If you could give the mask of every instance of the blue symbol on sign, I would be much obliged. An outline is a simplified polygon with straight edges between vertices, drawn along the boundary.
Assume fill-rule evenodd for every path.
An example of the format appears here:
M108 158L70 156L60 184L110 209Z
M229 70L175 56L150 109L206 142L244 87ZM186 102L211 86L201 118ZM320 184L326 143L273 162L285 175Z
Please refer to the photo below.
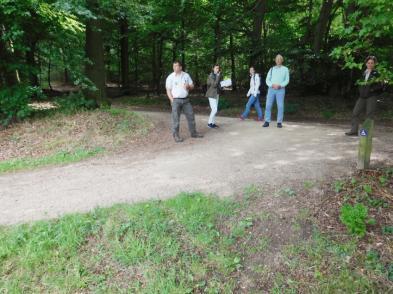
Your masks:
M368 133L366 129L361 129L360 132L360 136L367 137L368 135Z

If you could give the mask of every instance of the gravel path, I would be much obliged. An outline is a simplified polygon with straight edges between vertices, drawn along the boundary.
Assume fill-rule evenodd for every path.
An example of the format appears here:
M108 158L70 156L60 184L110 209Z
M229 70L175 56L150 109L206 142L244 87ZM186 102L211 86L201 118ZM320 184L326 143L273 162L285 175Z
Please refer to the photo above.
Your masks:
M271 128L263 129L260 123L229 118L218 118L221 128L217 130L206 129L207 117L198 115L197 122L206 138L200 139L190 139L186 131L186 121L181 122L186 140L182 145L173 143L168 129L169 113L149 113L157 126L155 137L145 142L138 148L100 157L74 164L4 175L0 176L0 224L10 224L57 217L67 213L88 211L96 207L109 206L115 203L140 201L155 198L162 199L173 196L182 191L200 191L228 196L243 190L245 186L252 184L271 185L289 185L307 180L322 180L350 174L354 169L356 161L358 139L343 136L346 126L306 123L285 123L284 129L277 129L273 123ZM393 163L393 137L391 129L383 128L377 130L374 144L373 163Z

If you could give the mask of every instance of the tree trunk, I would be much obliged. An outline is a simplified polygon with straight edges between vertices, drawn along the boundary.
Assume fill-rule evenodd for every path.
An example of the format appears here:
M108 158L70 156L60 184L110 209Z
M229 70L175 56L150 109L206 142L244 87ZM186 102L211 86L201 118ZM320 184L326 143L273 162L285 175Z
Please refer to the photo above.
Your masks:
M160 85L163 69L163 60L162 62L163 52L164 40L162 36L160 36L158 44L157 61L157 69L156 86L156 92L158 96L160 93Z
M18 82L18 76L17 71L11 70L8 68L7 64L11 63L12 58L11 57L11 52L8 48L7 43L4 41L2 36L5 34L5 30L4 26L0 26L0 60L3 62L0 62L0 85L4 84L7 87L11 87L17 84Z
M86 42L85 46L86 54L88 61L85 66L86 75L94 85L96 89L87 93L89 97L95 99L98 105L100 106L109 104L106 93L106 81L105 72L104 55L103 40L101 28L101 19L98 17L94 19L88 19L86 23ZM98 9L98 4L97 0L87 0L88 7L94 14Z
M251 35L252 41L251 39L252 49L250 59L250 65L257 65L259 62L260 57L261 53L261 36L263 20L267 9L267 0L257 0L255 3L253 11L254 11L253 20L253 30Z
M139 49L138 40L138 36L139 35L135 34L134 43L134 78L135 86L138 87L139 77Z
M175 61L177 58L177 44L176 40L174 40L172 46L172 61Z
M52 90L51 79L51 60L49 56L48 65L47 72L47 76L48 86L50 90Z
M324 0L321 7L320 14L318 21L315 28L314 34L313 49L315 53L319 53L321 49L322 45L323 39L327 30L327 27L329 20L333 7L333 0Z
M33 86L38 87L39 85L39 81L37 73L37 65L35 60L36 50L37 41L36 40L28 39L28 43L29 49L26 53L26 63L29 67L29 77L30 85Z
M214 30L215 38L215 42L213 58L213 63L215 64L217 63L220 56L221 41L221 37L220 20L220 16L218 15L217 14L216 18Z
M126 17L122 17L120 21L120 38L121 60L121 81L122 85L125 89L129 87L129 38L128 21Z
M235 92L237 88L236 83L236 71L235 58L234 49L233 38L233 34L231 31L230 36L230 52L231 66L231 70L232 88Z
M63 68L63 81L64 85L68 85L70 82L70 76L69 71L67 67L67 61L65 53L64 55L64 51L61 47L60 49L61 55L62 56Z
M313 30L312 19L314 5L314 1L313 0L309 0L308 3L307 12L307 16L305 33L303 37L303 43L305 44L309 44L310 42Z
M151 83L151 89L154 90L155 88L157 77L157 48L156 35L154 32L152 35L152 43L151 41L152 46L151 65L152 78Z
M335 6L332 11L332 12L329 17L328 22L325 33L324 40L324 48L325 50L328 44L329 39L329 35L332 23L334 19L338 9L342 5L342 1L340 0L338 1L337 1Z
M185 55L185 41L186 43L185 36L185 23L184 16L182 16L181 23L181 62L183 66L183 69L185 69L186 56Z

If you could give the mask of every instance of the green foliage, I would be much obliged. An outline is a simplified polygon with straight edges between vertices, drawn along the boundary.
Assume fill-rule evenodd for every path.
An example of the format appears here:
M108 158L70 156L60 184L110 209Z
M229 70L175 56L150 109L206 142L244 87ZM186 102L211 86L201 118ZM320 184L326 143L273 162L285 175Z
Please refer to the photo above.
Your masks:
M219 99L218 108L219 110L224 109L228 109L232 107L232 106L231 102L227 99L223 97L220 97Z
M334 191L337 193L341 193L339 192L343 191L345 183L344 181L340 180L336 180L333 185L334 187Z
M257 198L263 196L263 192L261 188L258 185L253 184L246 186L244 189L244 195L245 199L249 200Z
M296 103L286 103L285 108L284 110L286 114L295 114L299 111L300 107L300 105Z
M392 263L388 265L387 269L388 277L389 281L393 282L393 263Z
M32 108L28 105L33 95L36 95L41 93L39 89L37 88L26 86L16 86L16 87L1 89L0 92L0 124L3 126L7 126L12 122L16 120L21 120L26 118L30 116L32 112Z
M392 235L393 233L393 226L383 226L382 229L382 233L386 235Z
M337 60L343 60L343 69L361 69L364 62L364 57L370 54L375 55L380 61L378 68L381 75L380 80L385 82L392 83L393 79L393 71L392 64L388 62L391 58L392 45L382 45L384 41L390 39L393 33L393 12L390 8L391 4L390 1L372 0L360 0L356 2L356 12L349 15L346 25L339 28L338 32L345 42L334 48L331 53L331 57ZM345 1L345 7L352 5L351 1Z
M335 115L335 111L329 110L323 110L321 113L323 118L327 120L328 120L334 117Z
M371 185L367 184L365 184L364 186L363 184L363 189L366 194L369 195L372 193L372 189Z
M297 195L296 190L295 192L292 188L286 187L287 188L283 188L280 192L281 195L284 196L291 197L295 197Z
M365 264L367 269L371 270L380 275L384 275L388 272L389 268L385 269L385 267L383 263L381 262L381 258L380 253L376 250L372 249L368 251L366 255L366 260Z
M55 100L56 105L58 106L60 111L67 114L71 114L76 112L80 110L91 110L97 108L98 106L95 100L91 99L87 99L80 93L74 93L64 97L60 97Z
M315 185L315 183L313 181L307 180L303 183L303 186L304 188L310 190L308 189L312 189Z
M246 232L247 229L253 226L253 218L251 217L246 217L238 222L233 228L231 233L232 237L236 238L240 238L245 236Z
M344 204L341 209L340 214L340 219L345 226L346 226L350 233L363 237L366 232L366 223L368 215L368 211L367 207L362 204L357 203L353 206L349 204Z

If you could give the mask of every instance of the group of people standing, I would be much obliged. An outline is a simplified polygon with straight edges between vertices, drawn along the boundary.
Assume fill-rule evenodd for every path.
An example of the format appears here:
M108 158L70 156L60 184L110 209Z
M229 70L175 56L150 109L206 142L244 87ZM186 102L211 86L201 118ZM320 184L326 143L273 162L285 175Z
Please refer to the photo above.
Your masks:
M179 135L180 116L183 111L187 119L189 130L192 138L202 138L203 136L196 131L196 124L192 106L188 97L189 91L194 88L193 82L189 74L182 71L182 64L178 61L173 62L173 72L168 77L166 81L166 91L172 107L172 131L174 139L178 143L184 141ZM287 67L283 65L284 60L283 56L277 55L275 59L276 65L270 68L266 76L266 84L268 88L266 99L266 105L263 128L270 127L271 119L271 112L273 104L276 101L278 111L277 114L277 128L283 128L285 90L290 81L289 71ZM367 70L363 73L365 84L360 86L360 97L357 102L352 115L352 128L346 135L353 136L358 134L358 128L360 121L360 114L365 110L368 118L373 118L376 109L377 97L381 90L380 83L375 82L379 75L375 69L376 59L374 56L369 56L366 59ZM221 89L221 81L223 80L220 66L217 63L213 68L207 79L207 86L206 97L208 98L211 110L208 122L208 127L215 129L219 127L216 123L216 117ZM261 78L253 66L249 69L250 77L250 87L246 95L248 99L244 112L240 116L240 120L245 120L248 116L253 105L257 113L257 121L263 121L263 111L260 101L262 83Z
M271 120L271 111L274 101L276 101L278 110L277 117L277 127L281 129L284 116L284 107L285 89L289 82L289 69L283 65L284 58L280 55L277 55L275 59L276 65L270 68L266 76L266 84L268 88L266 99L265 120L263 127L269 127ZM240 115L240 119L243 120L247 118L250 112L251 107L254 106L257 113L257 121L263 121L263 111L260 103L261 87L261 76L256 72L254 67L250 67L250 88L247 94L248 100L244 112Z

